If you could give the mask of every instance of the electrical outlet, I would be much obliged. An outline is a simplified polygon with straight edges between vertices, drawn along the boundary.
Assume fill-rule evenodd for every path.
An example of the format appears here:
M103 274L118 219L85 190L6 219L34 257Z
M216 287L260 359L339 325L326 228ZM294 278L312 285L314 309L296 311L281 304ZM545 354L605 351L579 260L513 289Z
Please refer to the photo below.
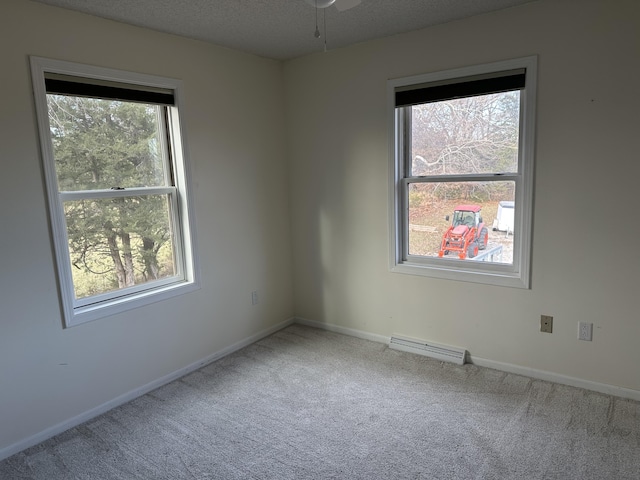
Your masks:
M592 341L593 324L591 323L583 322L579 322L578 339L581 340L588 341Z
M258 293L257 291L253 291L252 293L251 291L251 297L252 305L257 305L259 302L258 297Z
M540 331L546 333L552 333L553 325L553 317L548 315L541 315L540 326Z

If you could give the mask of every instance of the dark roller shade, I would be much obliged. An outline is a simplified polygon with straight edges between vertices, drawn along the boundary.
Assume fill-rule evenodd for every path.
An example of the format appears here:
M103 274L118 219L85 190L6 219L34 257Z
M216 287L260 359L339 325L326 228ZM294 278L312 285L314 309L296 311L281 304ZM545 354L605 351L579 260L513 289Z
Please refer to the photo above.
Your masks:
M432 84L421 85L414 88L403 90L399 90L395 92L395 103L396 107L401 107L466 97L489 94L522 89L525 85L525 71L521 70L516 72L509 72L504 75L495 76L490 78L471 78L467 80L461 79L452 83L443 83L439 82Z
M101 83L86 83L79 78L78 81L66 80L58 78L45 78L46 90L48 94L57 94L106 99L164 105L175 105L174 93L171 90L151 88L148 90L143 87L137 88L129 88L125 85Z

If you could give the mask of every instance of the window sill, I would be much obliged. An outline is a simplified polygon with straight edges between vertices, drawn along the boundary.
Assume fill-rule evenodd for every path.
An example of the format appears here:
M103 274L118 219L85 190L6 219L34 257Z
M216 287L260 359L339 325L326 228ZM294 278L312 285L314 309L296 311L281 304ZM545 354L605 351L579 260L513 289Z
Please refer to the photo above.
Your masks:
M495 271L489 271L485 267L481 270L469 268L458 267L451 264L442 262L442 264L434 262L427 264L421 264L409 262L403 262L391 266L390 271L394 273L414 275L449 280L477 283L496 286L529 289L529 280L519 273L496 266Z
M183 281L159 287L94 304L75 308L66 316L66 327L71 327L83 324L88 322L134 309L181 295L183 295L200 289L199 283L191 281Z

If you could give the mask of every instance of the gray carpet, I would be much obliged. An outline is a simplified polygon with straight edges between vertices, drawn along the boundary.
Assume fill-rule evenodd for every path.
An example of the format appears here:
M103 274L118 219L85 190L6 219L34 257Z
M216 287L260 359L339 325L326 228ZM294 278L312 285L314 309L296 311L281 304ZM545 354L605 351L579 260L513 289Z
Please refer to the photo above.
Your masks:
M471 365L459 366L389 349L384 345L302 326L294 325L159 389L1 462L0 479L200 479L640 479L640 403Z

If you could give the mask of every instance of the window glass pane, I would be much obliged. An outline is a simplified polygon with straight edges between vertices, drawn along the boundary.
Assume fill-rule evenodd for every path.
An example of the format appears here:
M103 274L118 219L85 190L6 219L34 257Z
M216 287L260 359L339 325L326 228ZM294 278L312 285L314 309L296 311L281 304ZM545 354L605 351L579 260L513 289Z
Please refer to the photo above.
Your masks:
M517 173L518 163L518 151L520 91L513 91L416 105L411 107L411 176L489 173Z
M515 181L498 181L496 182L447 182L411 183L408 188L409 221L408 246L408 253L412 255L448 258L467 261L487 261L497 263L513 263L514 204L515 192Z
M162 135L159 120L162 107L147 104L71 96L47 94L47 103L59 191L70 191L108 189L115 187L125 188L166 185Z
M72 267L75 296L79 299L173 276L176 272L170 218L169 198L166 194L144 196L77 200L65 202L64 207L68 233L70 259Z

